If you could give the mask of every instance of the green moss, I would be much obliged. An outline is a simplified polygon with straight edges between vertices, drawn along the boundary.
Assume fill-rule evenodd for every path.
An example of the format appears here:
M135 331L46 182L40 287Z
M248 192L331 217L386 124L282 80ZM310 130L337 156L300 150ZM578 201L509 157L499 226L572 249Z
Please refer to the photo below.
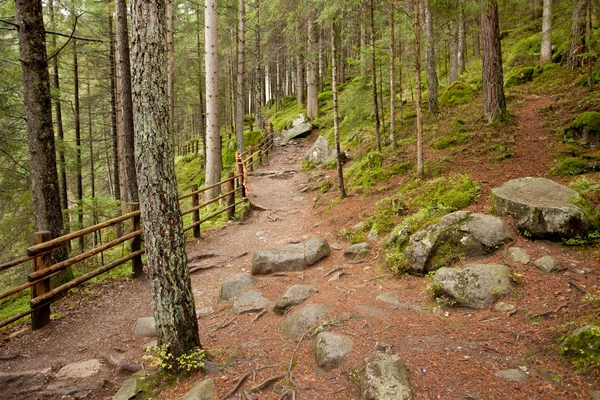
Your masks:
M507 63L510 66L517 66L527 64L532 64L538 61L541 48L541 29L540 32L533 35L529 34L520 40L506 53Z
M474 91L469 84L462 82L455 82L446 89L439 98L439 102L441 106L448 105L454 105L466 103L472 99L474 95Z
M363 192L367 191L378 183L384 182L393 176L398 176L403 174L412 168L412 163L408 162L401 163L397 163L393 161L384 164L384 160L382 154L378 152L371 152L366 155L360 160L355 162L345 170L345 174L349 188Z
M600 165L598 165L598 160L594 158L587 158L584 156L580 157L566 157L561 159L557 164L551 171L554 174L560 176L569 176L582 174L591 171L600 170Z
M458 131L445 136L433 142L432 146L435 150L439 150L446 149L469 143L474 135L470 132L466 131Z
M533 67L525 67L520 69L513 74L508 77L505 82L505 86L517 85L532 81L533 77L535 71Z
M570 359L577 367L584 368L590 366L596 366L600 365L600 327L589 325L577 329L569 335L564 336L561 340L560 351L562 355Z
M583 113L571 124L569 128L578 130L587 129L592 130L590 131L600 132L600 112L594 111L589 111Z

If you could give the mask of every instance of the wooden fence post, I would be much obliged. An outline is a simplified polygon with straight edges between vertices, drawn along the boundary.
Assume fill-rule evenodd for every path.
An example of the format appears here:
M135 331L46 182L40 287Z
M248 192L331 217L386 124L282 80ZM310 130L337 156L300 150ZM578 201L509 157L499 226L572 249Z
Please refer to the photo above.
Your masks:
M141 255L132 258L132 270L133 278L137 278L143 276L143 264ZM142 240L141 236L137 236L132 239L130 249L132 253L141 250ZM138 215L132 218L131 231L134 232L141 229L141 217L142 216ZM138 202L128 204L131 212L138 211L140 207Z
M254 146L250 147L250 156L248 162L249 160L248 168L247 166L248 171L252 172L253 170L253 162L254 158L253 156Z
M199 206L199 197L198 193L196 193L192 195L192 207L194 208L198 206ZM199 220L200 222L200 210L196 210L192 213L192 217L193 223L198 223ZM194 238L200 238L200 224L198 224L194 226L193 230L193 234ZM192 192L197 192L198 190L198 185L196 184L192 184L191 188Z
M245 184L244 179L243 160L241 154L242 153L236 152L236 175L238 175L237 181L237 185L240 189L241 195L244 199L246 196Z
M47 304L32 312L32 330L36 330L42 328L50 322L50 305ZM37 256L33 261L33 271L35 272L45 270L51 266L51 252ZM41 282L36 284L32 288L32 299L33 299L50 291L50 279L46 279ZM34 244L40 244L48 241L52 239L52 234L48 231L34 232Z
M226 206L228 207L227 212L227 218L232 220L235 216L235 201L234 182L233 178L235 173L229 171L226 176L227 181L226 184L226 192L231 192L226 198Z

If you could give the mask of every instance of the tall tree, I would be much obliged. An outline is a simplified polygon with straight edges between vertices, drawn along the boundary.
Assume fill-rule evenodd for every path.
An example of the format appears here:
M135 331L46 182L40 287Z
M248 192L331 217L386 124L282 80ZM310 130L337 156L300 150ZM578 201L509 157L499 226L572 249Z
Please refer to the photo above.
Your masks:
M425 37L425 53L427 73L428 97L428 103L429 111L433 113L437 111L438 101L438 82L435 52L435 47L433 25L432 16L430 8L430 0L422 0L421 5Z
M133 113L130 58L129 37L128 30L126 0L116 0L116 19L117 47L119 55L119 66L121 118L122 122L123 140L124 168L128 198L130 202L134 203L138 202L138 193L134 154L134 136Z
M396 85L395 78L395 73L396 65L395 67L396 53L395 36L394 17L395 5L393 1L390 4L390 63L389 67L390 73L390 127L389 138L392 150L396 149L395 127L396 111L395 97L396 97L395 89ZM331 59L334 59L333 55Z
M416 105L415 103L417 118L417 178L423 178L424 174L424 160L423 137L423 123L421 91L421 68L420 64L421 60L420 45L421 30L419 6L420 0L416 0L414 3L414 20L415 52L415 69L416 91Z
M338 47L338 36L336 23L334 21L331 25L331 34L332 56L331 67L332 65L332 84L334 120L334 132L336 152L337 181L341 199L342 198L346 198L346 194L344 182L342 160L342 156L340 144L339 121L338 90L337 91L338 69L338 61L337 57Z
M218 73L218 39L217 0L206 0L205 13L205 36L206 100L207 127L206 138L207 143L206 156L205 184L208 186L213 185L219 182L221 177L222 164L221 153L221 141L219 119L219 96ZM220 187L218 186L206 192L207 199L212 199L218 196L220 192Z
M175 104L174 81L175 77L174 58L174 0L166 0L166 25L167 47L167 60L168 66L167 70L168 84L169 110L171 125L170 130L173 135L175 135Z
M377 151L381 151L380 123L378 102L377 93L377 71L376 66L375 29L374 6L374 0L370 0L370 17L371 39L371 65L372 69L371 74L372 92L374 109L375 123L376 147Z
M457 32L457 52L456 56L457 60L457 71L458 75L462 74L465 70L466 42L466 30L465 13L463 0L458 0L458 14L457 23L458 27Z
M34 217L34 227L36 231L50 231L53 237L57 237L63 234L63 219L61 207L56 162L56 153L53 130L50 85L46 47L46 43L41 0L16 0L16 17L15 21L18 26L19 45L25 114L27 122L27 131L30 162L30 177ZM53 254L53 261L57 262L67 258L64 249Z
M262 110L263 100L262 93L264 85L262 84L263 80L261 64L261 49L260 45L261 41L260 20L260 0L255 0L255 59L256 57L255 63L254 92L255 120L256 130L262 131Z
M245 22L246 18L245 13L245 0L238 0L238 30L237 53L237 75L236 98L235 125L236 140L237 146L237 151L241 153L244 151L244 131L245 99L245 89L244 85L245 79Z
M109 12L108 19L109 51L109 70L110 92L111 118L112 155L113 156L112 160L113 168L112 172L113 180L113 195L116 201L121 201L119 153L119 145L117 123L116 75L117 71L115 53L115 41L113 27L113 19L112 12ZM120 225L117 225L117 236L120 236Z
M73 69L74 109L75 131L76 161L76 188L78 225L78 229L83 229L83 191L81 141L81 127L79 89L79 76L78 57L77 38L72 38L73 62ZM78 239L78 245L80 253L84 251L84 237L80 236Z
M502 121L506 115L506 104L503 86L503 76L502 59L498 15L498 8L496 0L485 0L481 14L482 61L483 88L484 96L484 116L487 121L490 122L497 119Z
M540 60L540 64L546 64L551 63L552 59L552 0L544 0L543 7L542 37Z
M168 346L168 352L176 357L200 347L197 322L186 254L181 211L179 207L174 162L174 149L170 129L167 92L167 69L164 0L132 0L132 30L133 92L135 139L137 144L135 153L141 213L144 222L145 242L149 277L154 305L154 314L158 336L158 344Z
M585 38L586 22L586 14L589 0L574 0L574 6L571 23L570 48L567 63L568 67L573 70L578 68L583 65L582 55L586 50Z
M304 88L305 90L304 62L304 58L300 55L296 55L296 89L297 103L298 107L302 107L305 105Z
M307 84L307 116L310 120L316 118L318 110L318 84L317 80L318 52L318 29L315 22L314 10L310 7L307 26L308 26L308 31L307 35L308 43L308 50L306 58Z

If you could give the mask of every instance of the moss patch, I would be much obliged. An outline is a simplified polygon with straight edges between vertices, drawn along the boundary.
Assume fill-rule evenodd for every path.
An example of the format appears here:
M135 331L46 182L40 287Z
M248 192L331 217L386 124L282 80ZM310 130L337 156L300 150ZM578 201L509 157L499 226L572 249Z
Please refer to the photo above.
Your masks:
M517 85L532 81L533 77L535 71L533 67L525 67L520 69L516 72L508 77L505 82L505 86Z
M455 82L446 89L439 98L439 102L441 106L448 105L454 105L466 103L472 99L474 95L474 91L469 84L462 82Z
M600 327L589 325L577 329L570 334L562 338L561 342L560 351L562 355L568 357L577 366L582 368L593 365L600 365Z

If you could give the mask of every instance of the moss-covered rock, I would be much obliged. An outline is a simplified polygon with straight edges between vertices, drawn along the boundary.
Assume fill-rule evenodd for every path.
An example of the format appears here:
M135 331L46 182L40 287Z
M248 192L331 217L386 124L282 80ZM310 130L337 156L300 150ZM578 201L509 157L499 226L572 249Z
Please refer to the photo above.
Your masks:
M474 95L474 91L469 84L462 82L455 82L446 89L442 94L439 99L440 105L454 105L466 103L472 99Z
M517 85L532 81L533 77L535 71L533 67L525 67L520 69L506 79L505 86Z
M595 147L598 141L598 136L600 133L600 112L594 111L583 112L577 119L575 119L565 131L565 140L577 140L581 145Z
M577 329L570 334L562 338L560 350L563 355L572 359L574 363L580 366L595 365L600 364L600 327L592 325L587 325Z

